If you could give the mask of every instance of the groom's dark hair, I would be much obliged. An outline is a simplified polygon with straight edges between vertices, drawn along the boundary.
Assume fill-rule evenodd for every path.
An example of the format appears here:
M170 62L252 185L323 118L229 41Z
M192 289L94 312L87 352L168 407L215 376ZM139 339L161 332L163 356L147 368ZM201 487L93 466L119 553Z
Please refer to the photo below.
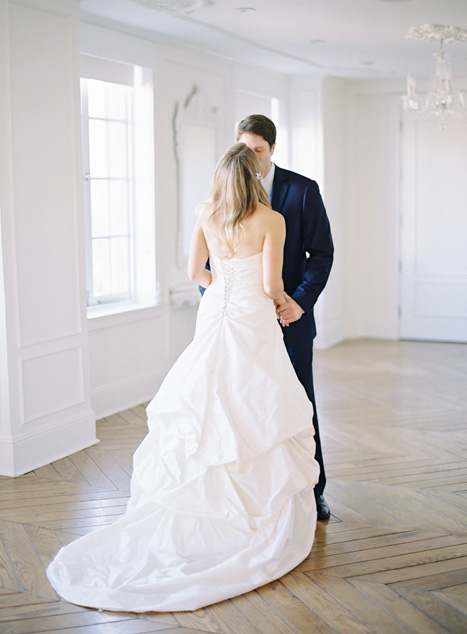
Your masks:
M257 114L250 115L240 121L237 125L236 137L238 142L239 137L243 132L247 132L261 136L264 140L268 142L271 147L276 143L276 128L274 123L270 119L263 115Z

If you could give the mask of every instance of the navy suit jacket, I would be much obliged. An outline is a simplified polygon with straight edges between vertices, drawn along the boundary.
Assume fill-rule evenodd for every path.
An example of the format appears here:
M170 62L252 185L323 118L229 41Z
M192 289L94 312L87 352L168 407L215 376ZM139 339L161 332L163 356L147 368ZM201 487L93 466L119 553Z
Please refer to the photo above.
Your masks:
M289 347L304 345L304 339L315 338L316 329L313 311L314 306L328 279L333 261L333 244L328 217L316 182L296 173L276 166L273 183L271 202L272 208L284 216L286 223L286 238L284 250L283 279L286 292L304 309L305 313L300 319L284 329L285 344Z

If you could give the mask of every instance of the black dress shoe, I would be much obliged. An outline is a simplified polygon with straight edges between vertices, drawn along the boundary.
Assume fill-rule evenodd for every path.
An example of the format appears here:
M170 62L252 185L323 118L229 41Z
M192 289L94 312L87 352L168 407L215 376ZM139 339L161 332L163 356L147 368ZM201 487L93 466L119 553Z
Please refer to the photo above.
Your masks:
M330 509L323 495L316 496L317 516L317 520L324 520L329 519L331 514Z

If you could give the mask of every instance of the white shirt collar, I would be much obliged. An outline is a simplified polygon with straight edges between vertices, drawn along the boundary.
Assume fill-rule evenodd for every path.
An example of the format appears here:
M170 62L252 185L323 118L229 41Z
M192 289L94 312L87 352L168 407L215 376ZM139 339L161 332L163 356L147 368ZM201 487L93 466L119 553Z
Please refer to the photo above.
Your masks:
M273 181L275 172L275 165L273 162L270 169L268 173L263 179L261 182L269 198L271 198L271 194L273 185Z

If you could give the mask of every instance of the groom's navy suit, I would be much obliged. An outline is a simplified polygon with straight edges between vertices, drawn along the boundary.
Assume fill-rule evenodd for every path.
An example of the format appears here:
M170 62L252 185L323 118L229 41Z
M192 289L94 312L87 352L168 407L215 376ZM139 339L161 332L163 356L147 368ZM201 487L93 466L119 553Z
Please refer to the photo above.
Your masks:
M297 375L314 407L313 425L315 429L316 459L320 466L320 478L315 488L315 495L322 495L326 482L315 402L312 371L313 343L316 331L313 309L319 295L326 285L333 261L333 245L329 222L317 183L303 176L276 166L271 197L272 208L284 216L286 223L286 237L284 251L283 278L286 293L292 297L305 311L301 318L283 329L285 344Z

